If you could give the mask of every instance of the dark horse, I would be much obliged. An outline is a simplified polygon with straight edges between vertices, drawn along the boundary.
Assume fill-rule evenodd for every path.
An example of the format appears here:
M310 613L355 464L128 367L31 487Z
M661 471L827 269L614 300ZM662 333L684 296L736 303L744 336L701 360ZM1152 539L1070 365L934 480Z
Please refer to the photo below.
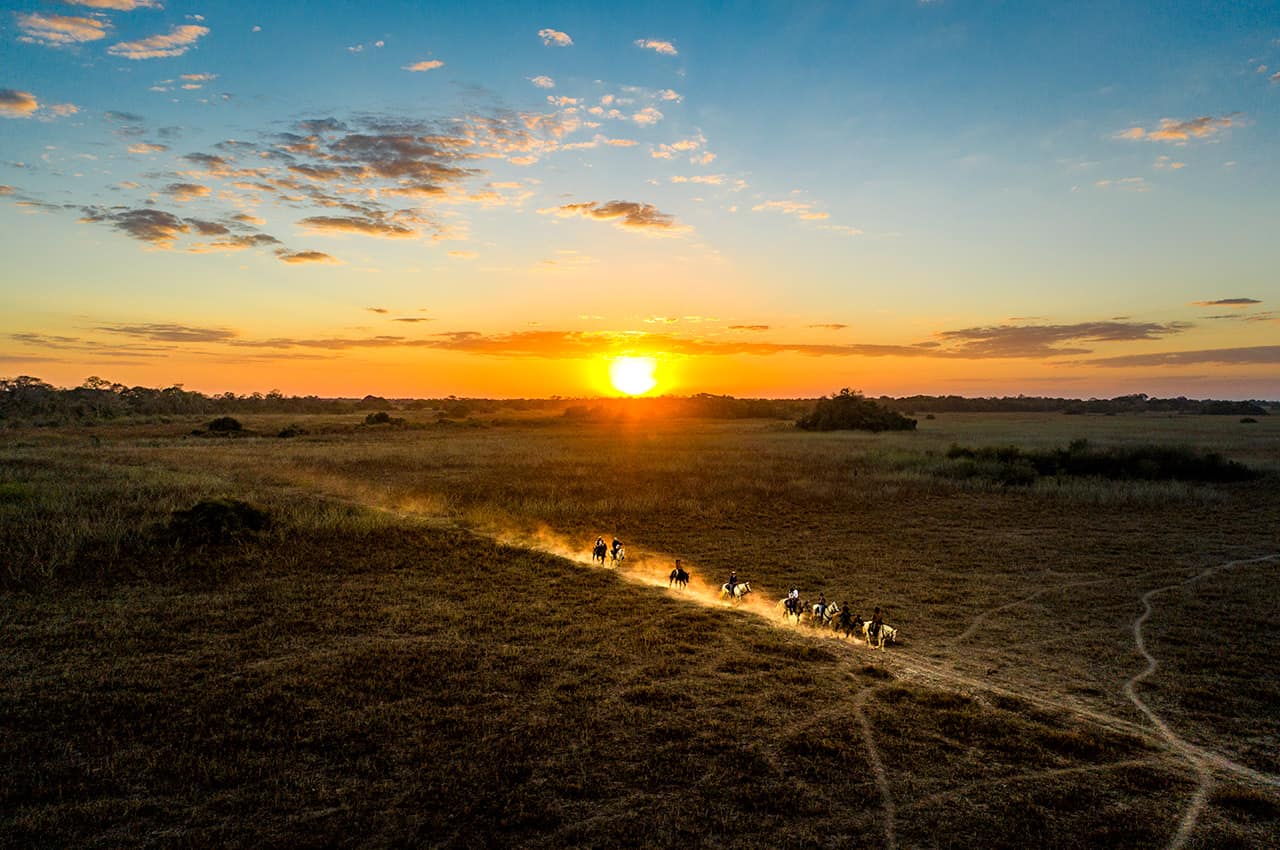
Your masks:
M853 614L846 609L841 614L833 625L833 629L838 633L843 631L846 638L853 634L862 631L864 622L860 615Z
M608 553L608 549L607 545L601 542L596 544L593 550L593 561L599 561L602 565L604 564Z
M686 588L689 580L689 573L682 568L677 567L670 573L669 580L669 587L675 585Z

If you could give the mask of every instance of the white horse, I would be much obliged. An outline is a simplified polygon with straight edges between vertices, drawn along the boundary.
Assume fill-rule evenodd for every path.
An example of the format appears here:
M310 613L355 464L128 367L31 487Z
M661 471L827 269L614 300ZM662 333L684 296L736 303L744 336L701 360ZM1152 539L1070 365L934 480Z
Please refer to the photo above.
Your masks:
M816 603L811 606L812 616L812 622L815 627L819 626L826 627L830 627L841 610L836 602L830 602L825 607Z
M610 551L611 558L613 567L619 566L624 561L626 556L624 547L619 547Z
M734 589L730 591L728 583L723 584L721 589L720 598L731 598L735 601L739 601L746 595L752 592L749 583L744 581L738 583Z
M874 638L871 633L872 623L869 621L863 625L863 630L869 647L881 649L883 651L886 643L892 643L896 642L897 629L886 624L881 624L877 635Z

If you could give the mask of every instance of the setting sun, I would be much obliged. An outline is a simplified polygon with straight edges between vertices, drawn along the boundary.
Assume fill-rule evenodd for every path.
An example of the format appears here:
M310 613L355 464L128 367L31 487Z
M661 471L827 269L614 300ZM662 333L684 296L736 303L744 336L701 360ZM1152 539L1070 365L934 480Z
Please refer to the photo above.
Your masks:
M628 357L616 357L609 366L610 381L617 390L628 395L642 395L658 385L655 377L656 361L653 357Z

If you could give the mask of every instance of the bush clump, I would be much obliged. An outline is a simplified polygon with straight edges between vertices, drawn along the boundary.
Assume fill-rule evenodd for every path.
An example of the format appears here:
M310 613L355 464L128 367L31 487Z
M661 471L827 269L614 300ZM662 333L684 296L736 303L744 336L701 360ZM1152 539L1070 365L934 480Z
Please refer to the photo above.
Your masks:
M1144 445L1126 447L1096 448L1082 439L1073 441L1065 448L1044 450L1024 450L1014 446L969 448L953 444L946 454L949 463L936 470L939 476L953 478L981 478L1005 485L1030 485L1042 476L1087 477L1115 480L1135 480L1150 481L1171 480L1221 483L1248 480L1256 477L1256 473L1241 463L1227 459L1215 452L1202 452L1189 447Z
M384 411L380 411L366 415L364 422L365 425L400 425L404 423L405 419L393 417L388 413Z
M223 416L213 420L206 426L208 431L221 433L238 432L243 430L243 426L235 417Z
M813 411L796 422L797 427L806 430L822 431L835 430L865 430L875 432L905 430L915 430L918 421L891 410L874 401L867 399L860 393L844 388L838 394L820 399Z
M204 499L190 508L173 512L168 525L168 531L178 542L200 545L220 545L237 542L254 536L270 527L271 519L268 513L244 501L231 498Z

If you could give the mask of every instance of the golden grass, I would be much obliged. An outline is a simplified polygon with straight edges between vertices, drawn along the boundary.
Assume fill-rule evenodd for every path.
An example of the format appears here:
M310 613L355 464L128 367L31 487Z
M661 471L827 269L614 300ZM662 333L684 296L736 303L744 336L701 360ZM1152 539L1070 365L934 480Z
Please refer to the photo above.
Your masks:
M1163 846L1196 786L1196 772L1144 725L1121 688L1142 667L1131 632L1143 592L1187 580L1207 565L1280 552L1280 500L1273 479L1227 486L1138 488L1097 482L1013 490L955 485L922 470L950 444L1056 446L1073 439L1198 444L1274 471L1277 449L1269 422L1243 436L1222 419L939 415L915 435L798 434L769 423L628 422L615 427L572 423L376 430L308 421L304 438L192 439L187 421L92 429L10 433L0 447L0 529L9 559L2 610L5 739L0 745L0 846L329 844L480 846L801 846L895 841L901 846ZM1262 773L1274 773L1280 611L1256 603L1276 594L1277 562L1261 562L1165 593L1145 628L1162 668L1141 686L1143 697L1187 739ZM881 655L778 622L772 606L791 583L867 612L881 604L904 641ZM1194 846L1266 846L1280 824L1275 789L1223 773L1193 834ZM220 495L248 499L274 516L270 531L232 546L184 547L160 533L174 510ZM584 564L590 541L616 532L628 546L630 583ZM713 594L731 566L760 591L749 605L720 605ZM689 592L668 592L664 575L677 556L694 572ZM1204 644L1200 622L1229 620L1227 645Z

